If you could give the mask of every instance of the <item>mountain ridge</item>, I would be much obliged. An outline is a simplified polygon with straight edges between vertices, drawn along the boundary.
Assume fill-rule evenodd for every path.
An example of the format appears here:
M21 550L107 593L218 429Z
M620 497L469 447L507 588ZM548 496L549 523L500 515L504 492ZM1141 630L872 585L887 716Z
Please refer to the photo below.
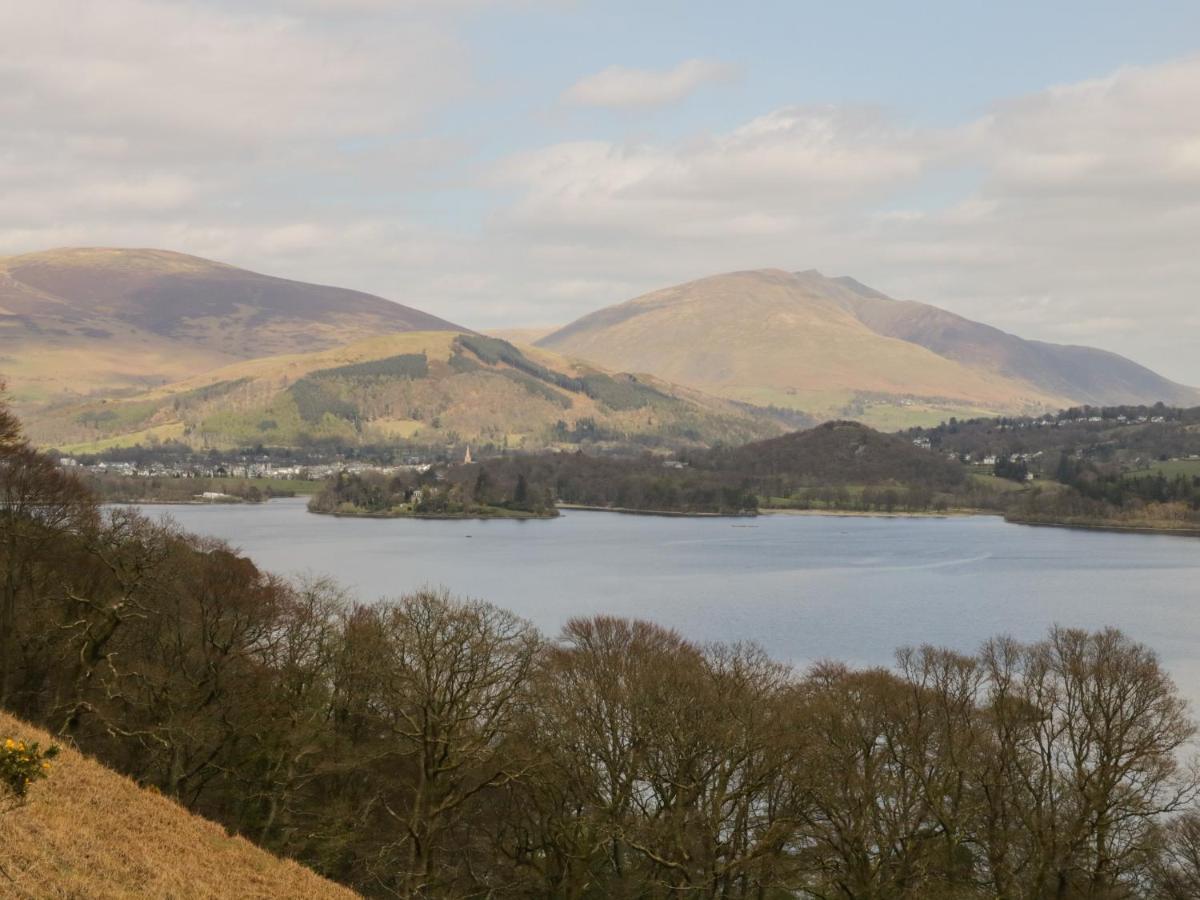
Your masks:
M1147 396L1138 393L1138 385L1156 384L1165 393L1156 398L1170 405L1198 402L1200 391L1171 381L1136 362L1111 351L1075 344L1060 344L1022 337L929 304L894 299L849 277L841 276L831 280L847 286L862 299L854 310L859 319L879 333L916 343L950 358L966 362L970 351L977 362L981 354L1002 374L1013 377L1035 378L1048 389L1069 394L1077 404L1116 405L1147 402ZM989 359L984 350L989 342L993 356ZM1101 366L1109 367L1108 373L1095 371Z
M96 391L140 390L186 378L242 359L324 349L386 332L445 330L465 333L472 330L438 317L364 292L276 277L173 251L144 248L63 248L0 258L0 376L5 376L18 403L51 402Z
M765 269L723 273L655 291L583 316L538 341L536 345L622 371L645 372L717 395L764 405L790 406L820 418L852 418L881 427L902 427L957 416L1027 414L1085 403L1165 402L1183 405L1200 401L1200 392L1168 380L1123 357L1100 350L1030 341L926 304L896 300L849 277L827 278L818 272Z

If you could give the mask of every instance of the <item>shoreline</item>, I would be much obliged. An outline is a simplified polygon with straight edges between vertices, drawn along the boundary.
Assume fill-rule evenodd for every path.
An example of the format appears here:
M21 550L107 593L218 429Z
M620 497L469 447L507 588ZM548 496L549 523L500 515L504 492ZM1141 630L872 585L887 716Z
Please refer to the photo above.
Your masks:
M307 513L337 518L392 519L411 519L440 521L463 520L487 521L496 520L552 520L560 517L557 511L605 512L623 515L674 518L725 519L753 519L759 516L776 516L901 519L956 519L980 517L999 517L1007 524L1019 526L1066 529L1143 535L1200 538L1200 527L1160 527L1116 523L1027 520L1008 516L1001 512L989 510L956 509L937 512L929 511L896 512L824 509L761 508L754 512L730 513L654 510L561 503L556 505L554 514L513 513L485 514L385 513L319 511L305 507ZM300 500L300 495L271 497L258 501L240 499L220 500L104 500L103 505L120 506L264 506L274 500Z
M982 516L1000 516L1002 513L985 510L960 509L956 510L895 512L858 510L816 509L798 509L782 507L780 508L760 508L759 514L767 515L817 516L863 518L934 518L938 519L963 518Z
M103 499L99 502L103 505L154 506L222 506L245 505L258 506L275 499L294 499L294 497L280 497L269 497L258 501L249 500L238 498L227 500L180 500L158 499Z
M336 518L357 519L409 519L446 521L455 520L477 520L481 521L500 520L551 520L559 517L556 512L554 515L529 513L525 514L447 513L442 514L432 513L421 513L355 512L314 510L306 507L306 512L310 514L330 516Z
M1114 523L1110 524L1099 522L1064 522L1029 520L1006 517L1005 522L1009 524L1037 527L1056 528L1147 535L1158 535L1180 537L1200 538L1200 527L1186 528L1178 528L1147 526Z
M713 512L658 510L647 510L634 508L593 506L581 504L557 503L556 509L569 510L607 512L628 515L638 515L683 518L755 518L758 513L752 512L725 513Z

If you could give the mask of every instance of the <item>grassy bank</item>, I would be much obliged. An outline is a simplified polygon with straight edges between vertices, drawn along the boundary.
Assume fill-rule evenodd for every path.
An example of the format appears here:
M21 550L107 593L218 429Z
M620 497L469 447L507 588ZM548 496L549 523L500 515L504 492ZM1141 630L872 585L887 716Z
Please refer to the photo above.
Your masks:
M27 803L14 807L0 789L0 896L18 898L83 898L113 900L138 897L181 898L353 898L356 894L325 880L300 864L276 857L242 838L229 836L220 825L197 816L162 795L139 787L135 782L66 747L54 760L49 778L30 787ZM53 742L50 735L0 711L0 740L37 741L44 747Z

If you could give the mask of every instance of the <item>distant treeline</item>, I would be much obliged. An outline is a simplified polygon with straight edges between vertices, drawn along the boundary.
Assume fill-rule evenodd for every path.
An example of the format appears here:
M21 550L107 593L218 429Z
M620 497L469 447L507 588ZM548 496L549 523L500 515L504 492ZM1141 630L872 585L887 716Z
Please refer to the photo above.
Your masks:
M1041 454L1032 465L1037 472L1052 475L1060 455L1080 457L1099 464L1132 465L1138 458L1144 461L1184 457L1200 453L1200 407L1188 409L1158 405L1152 406L1080 407L1041 417L1005 417L964 420L953 419L935 428L913 429L906 433L911 438L926 438L935 451L953 453L969 459L980 459L986 456L1007 457L1016 454Z
M560 502L589 506L664 512L735 514L754 512L762 505L883 511L940 509L986 502L977 487L969 482L963 466L914 447L909 440L878 432L856 423L834 422L806 431L732 448L693 451L671 459L649 454L638 457L597 457L580 453L507 456L452 470L451 478L470 478L469 471L481 468L508 482L521 473L531 485L548 492Z
M1054 630L1040 643L994 639L973 655L928 648L900 653L893 669L857 669L827 662L800 674L747 644L696 645L654 624L602 617L572 620L553 640L497 607L429 591L370 605L355 604L328 582L291 583L265 573L224 545L123 510L104 509L79 481L22 442L14 419L0 411L0 705L237 833L306 863L370 896L420 898L871 898L898 900L981 898L1195 898L1200 881L1198 775L1186 757L1195 728L1178 691L1149 650L1114 631Z
M224 494L243 502L258 503L274 498L295 496L295 491L282 489L269 483L259 485L248 479L155 476L145 477L90 473L84 479L88 487L101 502L152 502L183 503L194 502L205 492Z
M450 473L450 479L470 479L472 469L488 473L491 479L505 484L522 477L536 490L549 492L558 502L593 507L668 512L742 514L757 509L757 497L748 482L738 473L702 471L665 465L662 457L648 454L630 458L598 457L580 453L530 455L512 456L486 461L474 467L460 467Z

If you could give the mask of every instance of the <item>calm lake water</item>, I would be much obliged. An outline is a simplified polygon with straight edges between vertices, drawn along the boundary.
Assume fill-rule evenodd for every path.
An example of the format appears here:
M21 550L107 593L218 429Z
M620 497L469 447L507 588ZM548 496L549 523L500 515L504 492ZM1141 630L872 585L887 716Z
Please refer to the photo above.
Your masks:
M605 613L651 619L699 641L753 639L777 658L803 664L823 657L870 664L890 664L895 647L927 642L969 651L997 633L1035 640L1053 623L1091 628L1114 625L1158 650L1187 695L1200 700L1200 539L1012 526L997 518L897 519L771 515L750 519L687 519L566 510L557 521L439 521L343 519L307 514L303 498L260 505L144 507L150 515L168 514L190 531L226 539L264 567L277 572L329 574L364 599L395 595L429 584L510 608L551 635L571 616Z

